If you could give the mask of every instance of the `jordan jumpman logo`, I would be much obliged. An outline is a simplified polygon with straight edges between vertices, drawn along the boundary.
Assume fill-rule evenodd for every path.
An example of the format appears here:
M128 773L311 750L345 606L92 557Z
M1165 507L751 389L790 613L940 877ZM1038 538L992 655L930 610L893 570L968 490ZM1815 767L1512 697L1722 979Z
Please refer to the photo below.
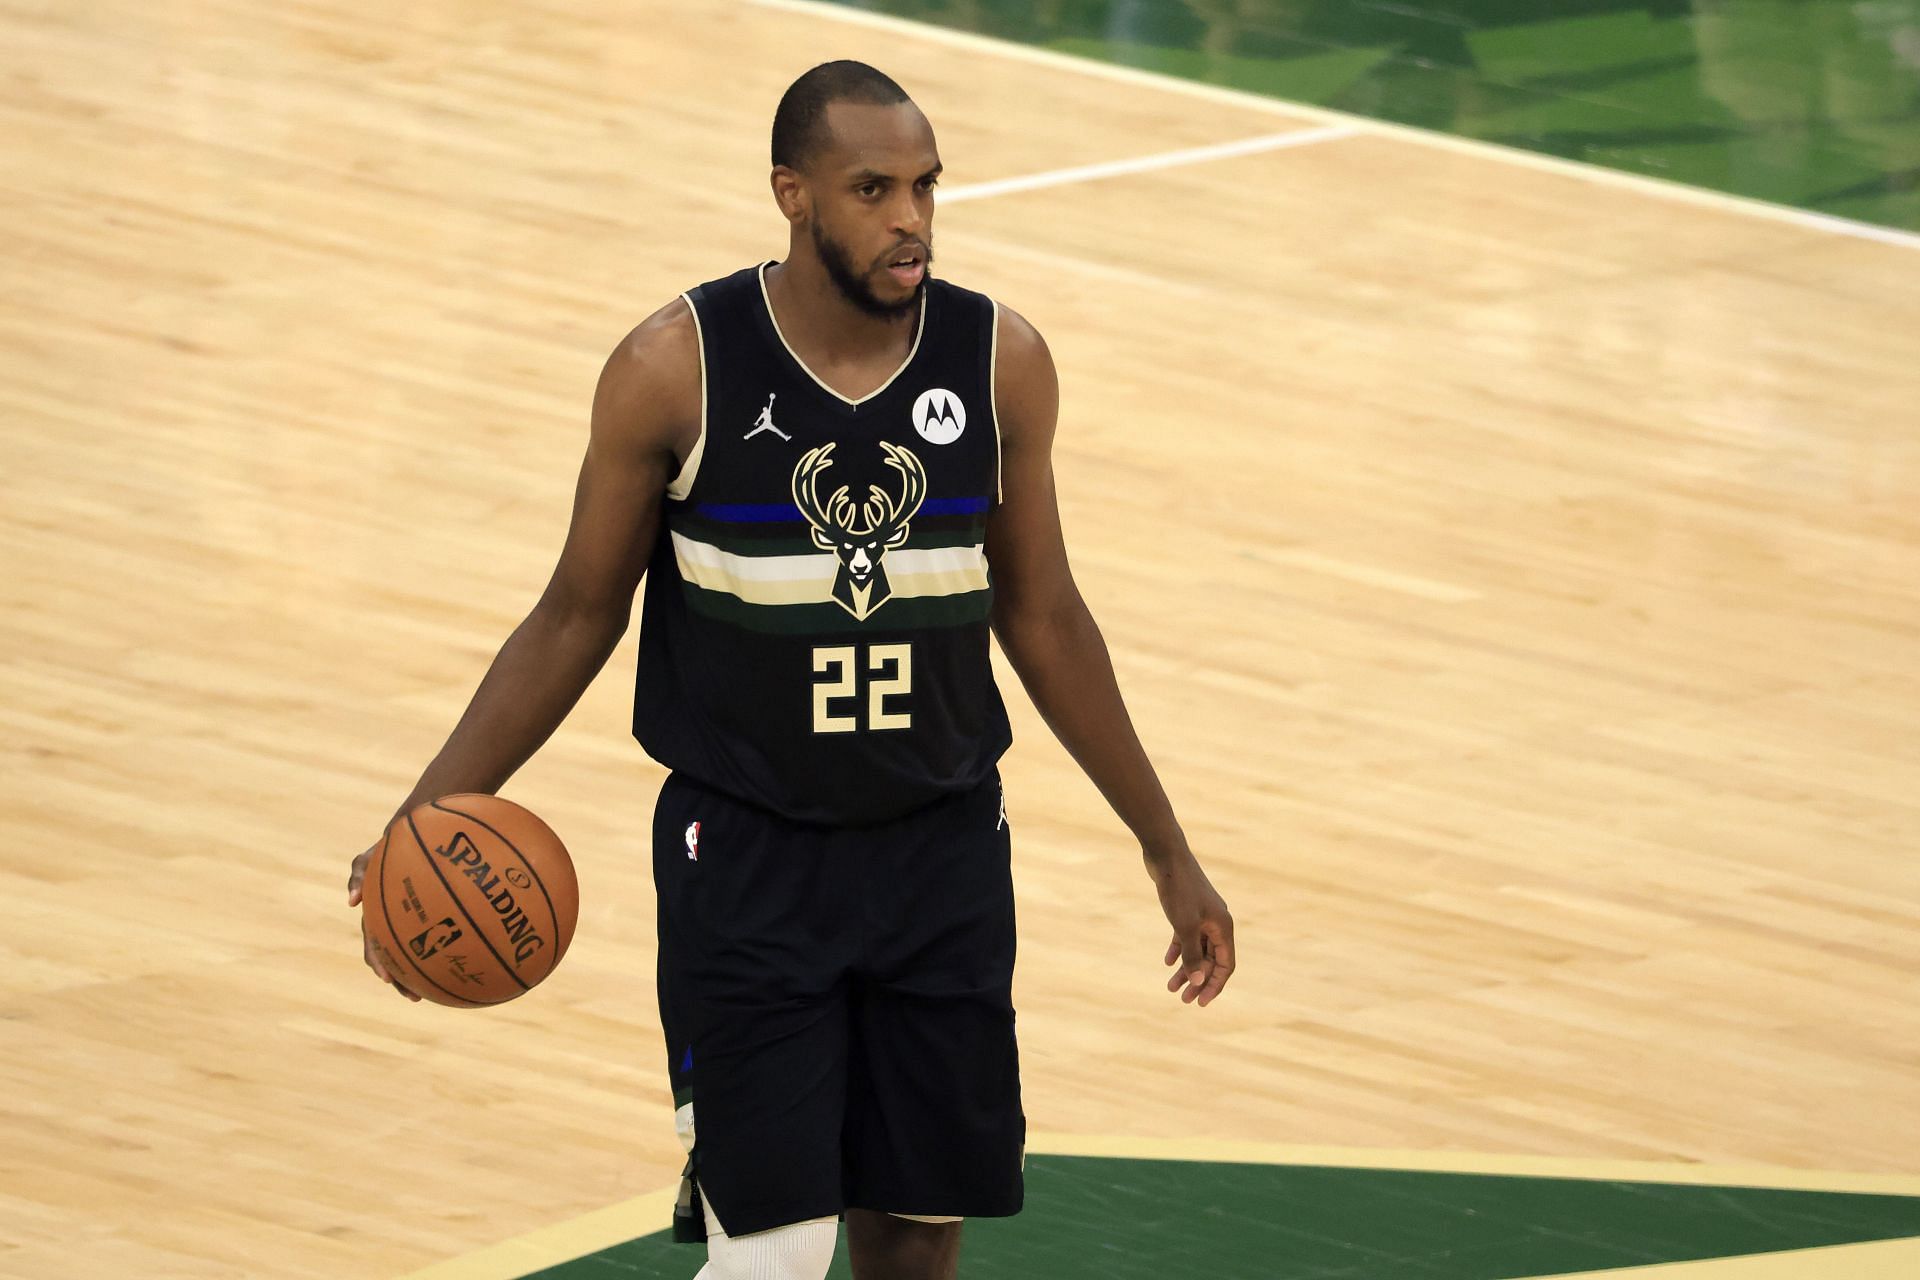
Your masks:
M761 412L753 428L742 439L749 439L763 431L771 431L784 440L791 440L790 436L773 424L771 416L772 404L778 393L770 393L768 402Z

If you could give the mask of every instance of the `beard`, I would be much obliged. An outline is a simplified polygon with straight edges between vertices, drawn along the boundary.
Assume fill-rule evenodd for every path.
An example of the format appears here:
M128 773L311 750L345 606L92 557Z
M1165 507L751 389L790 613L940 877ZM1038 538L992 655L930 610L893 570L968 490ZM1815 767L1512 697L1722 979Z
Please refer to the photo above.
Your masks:
M843 246L827 237L816 220L811 224L810 233L815 249L830 279L845 299L864 312L885 319L896 319L915 309L919 304L931 275L932 255L930 240L926 243L927 261L921 280L906 298L897 302L888 302L877 296L865 278L855 270L850 254Z

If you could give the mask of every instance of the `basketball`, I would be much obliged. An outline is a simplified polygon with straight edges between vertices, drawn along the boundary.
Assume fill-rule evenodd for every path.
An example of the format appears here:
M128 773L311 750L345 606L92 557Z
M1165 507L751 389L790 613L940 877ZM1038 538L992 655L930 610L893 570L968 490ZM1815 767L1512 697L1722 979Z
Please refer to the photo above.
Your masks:
M432 800L393 820L366 867L362 889L366 931L390 975L423 998L449 1007L478 1007L503 1003L526 993L546 977L564 956L577 920L579 888L570 858L556 834L530 811L510 801L486 794L455 794Z

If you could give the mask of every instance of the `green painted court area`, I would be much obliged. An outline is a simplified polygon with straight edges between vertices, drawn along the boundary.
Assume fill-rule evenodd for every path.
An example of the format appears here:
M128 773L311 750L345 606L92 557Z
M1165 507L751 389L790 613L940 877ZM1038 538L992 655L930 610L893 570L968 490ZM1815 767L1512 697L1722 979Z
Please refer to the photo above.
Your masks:
M976 1221L967 1226L961 1272L972 1280L1150 1280L1203 1275L1218 1280L1499 1280L1920 1236L1920 1197L1419 1172L1035 1155L1027 1160L1027 1209L1013 1219ZM687 1280L705 1258L700 1246L673 1245L665 1231L534 1274L547 1280ZM830 1276L848 1280L843 1246Z
M1920 0L1374 0L971 0L877 0L848 5L1174 75L1897 227L1920 230Z

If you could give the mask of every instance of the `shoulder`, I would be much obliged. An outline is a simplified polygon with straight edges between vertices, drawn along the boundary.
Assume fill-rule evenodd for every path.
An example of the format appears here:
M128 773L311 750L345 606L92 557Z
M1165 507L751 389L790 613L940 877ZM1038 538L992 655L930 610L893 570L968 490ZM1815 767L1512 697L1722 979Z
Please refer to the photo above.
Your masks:
M697 381L700 362L698 326L689 304L684 297L675 297L629 331L616 347L607 362L608 371L621 380L658 383L691 373Z
M630 438L638 443L677 446L688 443L699 428L702 371L698 329L686 299L678 296L640 322L621 339L606 360L594 398L595 434L604 432Z
M660 380L690 385L697 394L702 370L702 325L728 323L749 300L759 305L761 262L702 283L676 296L631 329L607 361L610 372L624 379L636 379L655 391Z
M1003 304L998 304L994 359L995 409L1003 430L1015 435L1025 428L1050 434L1058 403L1057 375L1049 347L1037 328L1017 311Z
M1052 368L1052 357L1046 341L1035 326L1021 314L1005 304L997 304L998 328L996 337L998 366L1002 375L1037 372L1043 365L1049 372Z

